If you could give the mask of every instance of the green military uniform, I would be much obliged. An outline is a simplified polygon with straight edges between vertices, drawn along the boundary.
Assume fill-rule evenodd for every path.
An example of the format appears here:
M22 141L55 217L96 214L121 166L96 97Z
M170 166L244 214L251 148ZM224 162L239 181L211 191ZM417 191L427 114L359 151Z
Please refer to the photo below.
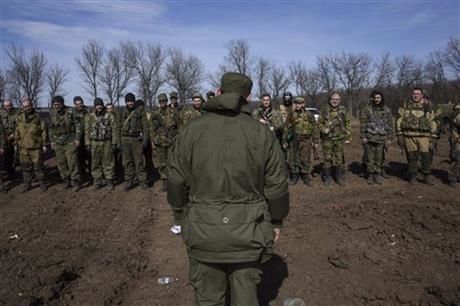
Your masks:
M22 170L25 189L29 189L34 175L39 180L42 191L46 190L44 164L43 147L48 144L48 135L46 125L44 121L36 111L30 113L22 112L18 115L15 133L15 138L19 152L19 157Z
M0 110L0 121L3 125L5 136L5 144L2 164L3 174L0 170L0 175L7 174L11 180L14 175L15 155L15 149L14 151L15 142L14 135L16 126L16 122L17 116L19 112L15 109L10 110L12 111Z
M394 124L393 117L389 108L382 102L378 104L371 103L360 112L360 137L363 144L367 171L369 176L367 181L371 184L375 183L382 184L381 176L384 170L384 159L386 146L391 140L393 136Z
M259 121L264 124L276 135L279 140L281 145L282 138L285 128L285 123L282 115L280 111L274 110L271 106L265 109L261 106L252 112L252 116Z
M167 166L168 154L178 132L179 120L177 109L165 106L166 107L160 107L152 111L150 124L152 139L154 146L154 162L159 171L160 177L164 182L167 178ZM167 99L166 94L161 94L157 97L164 100Z
M0 121L0 192L6 192L6 189L3 185L4 177L3 179L4 164L3 160L5 157L5 151L6 135L5 130L3 126L2 121Z
M169 159L168 192L168 201L174 210L183 213L183 236L190 261L190 280L194 288L196 305L225 305L226 289L230 287L230 305L258 305L256 288L261 279L260 264L271 257L273 244L273 224L279 225L288 212L289 206L289 198L287 182L287 173L281 149L274 135L268 128L251 118L249 108L245 99L238 93L232 92L232 82L226 87L227 79L242 76L235 73L228 73L223 76L222 84L223 94L211 99L204 107L206 113L190 123L180 131Z
M199 108L198 108L194 106L189 106L187 107L183 107L179 112L179 128L183 126L189 122L191 120L201 115L202 113L201 107ZM194 93L192 97L192 99L196 98L200 98L201 100L202 105L204 101L204 100L200 93Z
M417 103L411 100L405 103L398 109L399 117L396 123L396 133L398 136L398 143L404 147L407 156L408 164L408 171L410 175L411 183L415 183L418 170L417 161L419 157L421 161L421 170L425 177L425 181L430 184L432 183L429 177L431 173L431 165L432 155L430 151L437 137L437 127L434 118L434 112L422 102Z
M134 184L135 176L145 189L147 186L147 177L144 164L143 153L143 149L147 144L149 137L149 128L145 111L141 109L131 108L133 109L125 108L120 115L121 144L122 146L122 155L124 170L125 180L127 183L127 189L131 188Z
M77 150L78 154L79 166L80 176L83 178L87 172L88 174L92 171L91 162L91 153L86 150L85 133L85 127L86 117L90 114L85 106L81 109L75 109L74 116L79 123L80 129L81 129L80 134L81 136L80 141L80 145Z
M102 184L103 176L107 181L110 187L113 188L113 184L115 167L114 152L117 148L119 144L119 136L115 118L113 113L107 113L104 108L101 113L95 110L86 116L85 131L85 142L91 149L92 166L91 173L93 177L96 188L99 188Z
M457 99L452 111L449 121L450 129L450 137L449 141L451 146L451 154L450 152L451 160L451 166L449 170L448 178L450 186L455 186L456 183L460 181L460 95Z
M323 176L326 182L330 181L331 172L331 168L335 166L337 181L343 186L343 176L345 169L344 147L345 141L351 141L351 115L345 107L341 105L334 107L329 103L328 106L323 109L320 115L319 122L320 132L324 158L323 165Z
M312 113L302 108L299 111L295 110L292 113L292 139L289 144L289 148L288 167L292 184L296 184L299 174L306 185L311 185L310 175L311 167L311 161L312 147L319 143L319 132L316 121ZM303 99L299 98L295 98L294 103L303 103Z
M61 111L52 110L50 114L50 122L49 127L50 139L56 153L57 166L61 177L64 181L67 187L70 186L70 181L74 187L78 187L80 180L78 154L77 150L81 136L80 122L69 109L64 107Z

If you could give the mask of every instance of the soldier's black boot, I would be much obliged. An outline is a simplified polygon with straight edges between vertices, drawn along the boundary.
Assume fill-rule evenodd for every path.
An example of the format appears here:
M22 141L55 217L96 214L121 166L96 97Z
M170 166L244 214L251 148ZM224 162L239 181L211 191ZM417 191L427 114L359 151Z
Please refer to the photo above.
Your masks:
M289 185L292 186L296 185L299 179L299 176L297 174L291 173L289 175Z
M373 185L374 183L374 175L373 173L369 173L367 177L367 181L368 185Z
M310 176L311 175L305 174L302 175L302 180L304 184L308 186L312 186L312 184Z
M383 177L378 173L374 173L373 175L373 179L376 184L381 185L383 184Z
M342 168L340 167L336 167L336 180L339 185L343 187L347 184L345 184L344 176L344 172Z
M24 193L30 190L31 190L31 183L29 182L24 182L23 188L22 189L22 193Z
M166 192L167 190L167 181L166 179L162 179L162 184L161 191Z
M40 187L40 190L43 192L47 191L48 187L45 181L41 180L39 183Z
M432 186L434 185L433 178L431 174L425 174L424 177L424 183L429 184L427 185Z
M107 185L110 191L113 191L115 188L113 180L108 180L107 183Z
M382 168L381 171L381 175L384 179L388 179L389 177L388 173L386 172L385 168Z
M73 181L72 182L72 188L73 192L78 192L80 190L81 186L80 182L76 180L75 180Z
M332 178L331 177L331 168L323 168L323 182L324 186L330 186Z
M126 181L124 188L125 191L128 191L134 187L134 183L133 179L129 179L131 180Z
M63 190L64 190L68 189L72 187L71 184L71 182L69 178L65 178L67 179L64 179L64 183L62 189Z

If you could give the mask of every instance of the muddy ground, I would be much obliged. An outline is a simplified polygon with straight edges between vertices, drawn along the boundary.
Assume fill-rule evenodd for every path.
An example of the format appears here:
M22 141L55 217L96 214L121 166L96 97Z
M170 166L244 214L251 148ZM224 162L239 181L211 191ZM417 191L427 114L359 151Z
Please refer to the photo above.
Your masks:
M446 137L442 137L434 165L435 185L431 187L421 183L412 187L401 177L405 169L405 161L396 145L389 149L390 177L382 186L368 186L365 180L359 176L361 149L356 136L346 155L349 166L346 187L332 186L328 188L321 185L319 176L314 178L314 187L309 188L301 184L291 187L291 211L275 250L277 255L264 267L265 274L260 293L260 305L282 305L285 298L300 297L309 305L460 305L460 187L452 188L446 184L448 149ZM158 183L145 192L140 187L125 193L121 184L113 193L105 189L95 192L86 187L78 193L60 191L52 159L47 161L52 177L50 190L43 194L36 188L25 194L20 193L21 187L16 181L7 195L0 195L0 304L9 305L193 305L193 291L188 281L188 264L181 238L170 233L170 209ZM157 284L158 277L172 276L176 281L168 285Z

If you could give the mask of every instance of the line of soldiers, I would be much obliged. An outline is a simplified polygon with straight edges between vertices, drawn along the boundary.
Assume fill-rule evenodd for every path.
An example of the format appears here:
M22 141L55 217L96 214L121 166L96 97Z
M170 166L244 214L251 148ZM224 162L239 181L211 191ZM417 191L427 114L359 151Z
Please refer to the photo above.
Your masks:
M44 158L49 146L55 151L58 171L63 182L63 189L71 188L75 191L79 191L85 179L92 181L95 190L107 185L110 190L114 189L116 179L124 178L126 192L138 184L144 189L148 188L150 181L146 169L152 161L152 154L158 168L162 185L162 190L166 192L167 164L168 153L180 127L185 125L188 121L201 114L201 105L205 101L199 92L193 94L193 104L183 107L179 106L177 92L172 92L169 96L170 102L169 106L167 94L158 94L159 107L150 113L145 112L143 100L137 100L132 92L125 95L125 107L117 112L112 104L105 105L101 98L94 99L94 111L88 111L81 97L77 96L73 99L74 109L66 108L63 96L57 96L52 99L52 107L48 124L35 109L31 100L25 98L21 103L21 111L14 109L11 101L5 100L0 115L0 191L6 192L4 181L13 179L16 162L20 162L23 178L23 193L31 189L33 178L38 180L41 191L47 191L45 175ZM215 94L208 91L207 98L212 98ZM149 167L149 175L153 171L153 167Z
M291 92L284 92L282 104L277 108L273 109L269 93L262 95L260 107L253 112L253 116L272 130L278 139L283 150L289 171L289 184L296 185L300 177L306 186L311 186L311 155L319 160L318 148L321 143L323 153L322 170L323 185L330 186L333 178L341 186L345 186L345 146L351 142L351 115L341 103L341 96L337 93L330 94L327 106L321 110L317 121L314 116L305 106L303 98L293 98ZM431 166L442 126L440 112L434 109L429 98L421 88L414 88L411 99L401 104L396 121L391 111L385 104L383 92L372 91L369 104L360 111L360 139L363 146L363 165L367 173L367 181L370 185L383 183L383 179L388 177L385 171L387 151L396 135L397 141L408 161L409 183L416 184L419 160L421 165L420 169L425 183L433 185ZM451 165L448 177L449 185L454 187L460 178L460 139L459 135L460 121L460 96L455 101L449 120L449 141L451 148Z
M143 100L136 100L134 93L128 93L125 97L126 107L116 112L112 104L105 105L101 98L94 99L94 110L89 112L80 96L73 98L74 110L67 109L61 96L54 97L48 125L42 118L28 98L21 102L21 111L14 109L11 101L4 101L0 116L0 191L6 191L3 181L13 179L15 164L20 161L24 180L23 192L31 190L34 175L42 191L48 189L45 179L44 158L49 144L56 154L57 165L64 189L71 188L76 192L80 189L84 180L90 180L96 190L106 185L113 191L116 179L124 178L126 192L139 184L143 189L148 189L154 164L158 169L163 191L166 191L168 153L180 128L202 113L201 107L205 100L200 93L194 93L192 98L193 104L180 108L177 93L173 92L168 96L163 93L158 95L159 106L150 113L145 111ZM312 185L311 175L312 169L311 155L319 159L318 149L321 144L323 153L322 170L323 185L329 186L334 179L341 186L345 186L345 146L351 142L350 112L342 105L340 93L331 93L327 106L321 110L318 120L305 107L304 99L285 91L282 104L273 109L270 94L262 94L260 106L253 111L253 117L269 127L277 138L283 150L289 171L289 183L294 186L300 178L308 187ZM414 88L411 99L401 104L396 121L385 102L383 93L376 91L371 92L369 104L360 111L360 137L363 148L363 164L366 169L368 184L382 184L385 177L386 153L395 137L408 161L409 183L416 184L419 165L425 183L432 185L431 165L441 131L440 117L421 88ZM460 177L460 96L455 101L449 121L449 140L451 148L451 165L448 177L449 185L455 186ZM207 92L207 100L214 96L214 92Z

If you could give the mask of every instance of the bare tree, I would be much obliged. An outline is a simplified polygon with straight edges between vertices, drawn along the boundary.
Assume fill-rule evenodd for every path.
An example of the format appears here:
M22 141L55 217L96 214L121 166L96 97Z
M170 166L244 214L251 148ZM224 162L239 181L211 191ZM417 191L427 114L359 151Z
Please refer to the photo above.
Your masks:
M204 66L200 59L193 55L185 55L181 49L169 49L169 60L166 64L166 75L170 85L177 90L180 101L183 105L187 98L190 98L194 91L197 90L204 76Z
M281 96L279 95L283 92L289 87L291 81L287 72L283 66L279 66L273 65L271 72L270 79L269 87L271 90L273 99L276 99Z
M0 100L4 101L6 97L7 83L7 77L6 72L1 69L0 70Z
M70 72L57 64L56 64L50 68L48 72L46 77L48 90L50 98L50 101L55 96L59 94L60 95L64 96L68 93L64 92L63 86L64 84L67 80L67 75Z
M433 101L440 102L445 102L448 100L447 85L447 76L446 78L443 56L441 51L435 51L429 53L424 67L424 75L427 80L431 83L432 87L432 97Z
M135 62L135 46L129 42L127 43L121 43L119 47L116 47L108 51L107 56L103 62L99 78L99 82L110 102L114 104L118 104L134 74Z
M317 70L319 74L321 87L327 94L331 94L336 88L337 82L337 78L333 66L333 58L330 54L329 56L318 56L316 62L317 66Z
M15 106L19 107L20 105L21 100L23 97L23 92L20 84L10 71L6 71L6 89L5 96L12 101Z
M225 64L228 71L232 71L244 74L250 76L251 72L253 61L250 48L248 41L241 39L231 40L226 44L227 54L224 58Z
M375 75L373 87L376 88L389 88L392 84L394 76L395 70L396 70L389 53L385 53L377 60L374 66Z
M167 81L164 69L164 64L167 54L159 44L154 45L150 44L144 45L140 42L139 42L136 49L135 57L136 61L135 70L138 88L144 101L151 107L152 107L155 100L155 97L160 87Z
M292 62L288 65L289 75L291 82L295 85L296 91L296 93L301 96L305 96L305 82L307 73L307 69L305 65L300 61L294 61L296 62Z
M272 64L270 60L262 57L259 57L256 63L255 70L256 80L258 87L260 97L263 94L268 92L269 87L270 75L272 67Z
M349 99L348 104L349 111L353 114L355 107L361 103L360 99L360 95L363 89L369 86L369 78L371 71L370 67L371 65L371 59L369 55L363 53L359 54L342 52L344 53L333 57L332 65L338 80L343 87Z
M445 51L443 55L444 60L447 66L456 74L456 78L459 79L460 77L460 38L456 37L451 37L448 43Z
M7 48L7 55L11 63L10 76L14 84L19 85L23 95L27 96L37 106L39 96L43 89L45 81L45 69L47 62L45 55L41 52L37 50L33 50L29 56L26 55L22 47L19 47L14 44Z
M99 77L100 69L103 63L104 49L103 45L95 40L89 40L86 45L83 46L81 52L81 58L76 58L75 60L78 67L80 71L83 83L83 88L94 98L98 97L99 81Z
M314 106L318 106L318 96L320 93L321 87L321 83L320 72L317 70L307 70L305 74L305 78L303 87L304 95L308 96L312 105Z
M213 88L219 88L221 85L221 78L224 73L228 72L228 70L226 66L224 65L219 65L218 69L217 70L213 72L209 72L206 76L206 78L208 82L211 86Z
M397 69L396 78L397 84L399 88L404 88L414 86L422 81L422 70L423 64L419 61L417 61L413 55L402 55L404 56L397 57L395 61Z

